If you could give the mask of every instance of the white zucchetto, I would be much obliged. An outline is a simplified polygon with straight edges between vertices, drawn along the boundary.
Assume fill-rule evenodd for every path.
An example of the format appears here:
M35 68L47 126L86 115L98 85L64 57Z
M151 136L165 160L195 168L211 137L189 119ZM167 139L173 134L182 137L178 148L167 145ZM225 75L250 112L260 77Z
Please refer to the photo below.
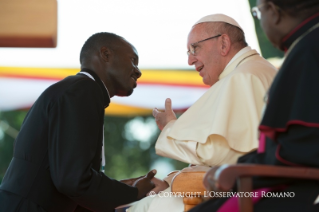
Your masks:
M230 24L239 28L242 30L243 30L239 24L232 18L226 15L222 14L211 14L213 15L209 15L202 18L193 25L193 27L198 24L200 23L211 22L224 22Z

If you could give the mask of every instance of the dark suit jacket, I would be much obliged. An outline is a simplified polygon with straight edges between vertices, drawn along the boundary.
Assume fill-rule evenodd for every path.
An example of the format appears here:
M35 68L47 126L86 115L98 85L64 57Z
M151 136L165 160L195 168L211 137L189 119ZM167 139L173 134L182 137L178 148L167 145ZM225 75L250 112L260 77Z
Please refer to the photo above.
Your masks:
M79 206L94 211L112 211L116 206L137 200L138 189L106 177L104 173L100 172L104 114L104 110L108 105L110 101L107 91L99 78L89 70L85 70L95 77L95 81L82 74L70 76L46 89L31 108L22 125L21 130L15 142L13 158L5 175L0 188L0 208L6 212L23 210L26 201L46 211L74 211Z

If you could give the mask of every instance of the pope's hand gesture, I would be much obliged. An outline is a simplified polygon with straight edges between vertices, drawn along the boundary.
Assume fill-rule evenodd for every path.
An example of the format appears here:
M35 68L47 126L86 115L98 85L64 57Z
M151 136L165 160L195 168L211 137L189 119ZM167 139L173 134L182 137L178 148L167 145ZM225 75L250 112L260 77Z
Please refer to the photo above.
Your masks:
M171 99L167 98L165 102L165 111L163 112L159 111L157 108L153 109L153 115L155 119L156 123L160 130L162 130L166 125L166 124L172 120L176 120L176 116L173 110L172 111L172 106Z

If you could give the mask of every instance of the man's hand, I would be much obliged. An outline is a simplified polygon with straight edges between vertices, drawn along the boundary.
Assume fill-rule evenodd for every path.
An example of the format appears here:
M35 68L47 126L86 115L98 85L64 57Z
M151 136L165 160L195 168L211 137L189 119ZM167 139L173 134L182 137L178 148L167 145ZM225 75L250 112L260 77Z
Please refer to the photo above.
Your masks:
M171 99L167 98L165 102L165 110L164 112L160 112L157 108L153 109L153 115L157 124L157 125L161 131L166 125L166 124L172 120L176 120L176 116L173 110L172 111L172 106Z
M128 185L133 186L134 182L139 179L142 178L146 177L144 175L136 178L124 179L119 181L123 183L124 183Z
M133 183L133 186L137 188L138 188L138 199L143 199L141 198L145 197L148 192L155 187L153 182L152 181L152 180L156 173L156 170L152 170L145 176L144 177L137 180Z
M166 181L158 179L159 178L154 177L152 180L153 184L154 182L155 187L156 188L154 188L149 192L147 194L148 197L151 191L152 193L152 191L156 193L156 194L159 193L159 192L164 190L169 187L168 183Z

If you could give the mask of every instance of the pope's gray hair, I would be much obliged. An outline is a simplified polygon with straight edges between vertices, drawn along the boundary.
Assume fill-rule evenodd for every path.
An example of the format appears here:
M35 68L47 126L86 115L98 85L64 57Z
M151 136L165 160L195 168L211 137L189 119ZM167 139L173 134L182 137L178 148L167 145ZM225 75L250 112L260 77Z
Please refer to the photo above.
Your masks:
M245 35L243 31L239 28L230 24L223 22L207 22L203 23L207 33L211 36L219 34L227 34L229 37L233 45L237 46L241 48L248 46L248 45L245 39Z

